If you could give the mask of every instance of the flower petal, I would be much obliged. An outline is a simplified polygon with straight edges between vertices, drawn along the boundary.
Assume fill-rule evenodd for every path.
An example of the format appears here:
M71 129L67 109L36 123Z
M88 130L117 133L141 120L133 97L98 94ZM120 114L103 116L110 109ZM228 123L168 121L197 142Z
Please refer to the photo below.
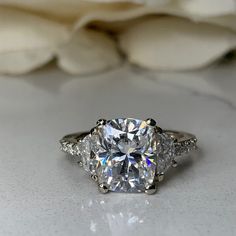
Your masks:
M107 1L79 0L20 0L0 0L0 5L14 8L14 7L27 10L27 11L31 11L35 13L38 13L52 17L68 20L74 20L83 15L102 9L107 11L111 11L115 9L119 10L121 8L126 8L131 6L129 5L139 5L137 4L132 4L132 2L122 0L112 1L113 0Z
M0 73L7 74L22 74L27 73L33 70L42 66L54 58L52 53L45 50L34 51L32 50L33 51L17 52L0 54Z
M236 15L225 15L227 16L222 16L206 18L205 21L206 22L212 23L216 25L222 26L233 30L234 31L236 31Z
M64 42L69 39L69 31L67 27L63 25L53 21L48 20L32 14L22 11L15 10L6 8L0 8L0 53L3 52L25 50L56 47L55 46Z
M201 23L197 24L190 21L174 17L158 17L160 18L149 19L138 24L120 35L120 46L127 55L129 60L134 63L148 68L159 69L167 69L171 70L180 69L190 69L202 67L212 62L221 56L229 50L236 47L236 34L221 27L217 27L209 24Z
M104 33L92 30L86 29L81 29L75 33L70 42L69 42L62 47L58 48L57 52L58 58L58 64L61 68L70 73L75 74L80 74L91 73L107 69L116 66L120 63L121 58L117 50L115 42Z
M187 0L179 0L179 7L185 12L186 12L191 15L192 14L202 16L213 16L231 14L236 13L236 4L235 0Z
M124 4L116 5L112 5L111 4L109 8L105 8L101 3L101 6L96 8L90 9L90 11L84 12L74 25L76 29L83 27L88 24L92 22L104 22L109 24L110 30L115 31L119 31L121 27L127 28L131 20L134 20L145 16L152 15L161 15L165 14L175 16L183 17L192 20L196 22L207 22L218 25L224 26L235 30L236 26L235 20L236 14L236 10L231 3L232 0L227 0L223 8L219 3L214 7L208 9L208 8L213 0L206 0L203 2L200 0L180 0L176 1L173 0L168 3L168 1L164 4L150 4L150 2L144 4L122 5ZM199 11L205 6L207 10ZM118 30L115 26L119 25ZM133 0L128 1L133 3ZM140 3L144 3L141 0ZM187 1L186 5L185 1Z
M25 73L43 65L53 58L54 48L68 40L69 36L69 32L65 26L39 17L22 11L14 10L2 7L0 10L0 73Z

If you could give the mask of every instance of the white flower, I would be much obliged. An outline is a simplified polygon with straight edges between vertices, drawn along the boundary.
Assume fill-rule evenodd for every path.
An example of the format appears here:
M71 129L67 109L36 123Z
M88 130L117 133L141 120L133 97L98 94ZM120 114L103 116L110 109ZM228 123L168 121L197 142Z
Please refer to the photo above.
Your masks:
M0 0L0 73L18 74L26 73L42 66L56 58L58 66L67 72L77 74L92 73L117 66L122 60L121 53L126 55L131 62L148 68L170 70L199 68L215 61L227 52L236 48L236 0L114 0L13 0Z

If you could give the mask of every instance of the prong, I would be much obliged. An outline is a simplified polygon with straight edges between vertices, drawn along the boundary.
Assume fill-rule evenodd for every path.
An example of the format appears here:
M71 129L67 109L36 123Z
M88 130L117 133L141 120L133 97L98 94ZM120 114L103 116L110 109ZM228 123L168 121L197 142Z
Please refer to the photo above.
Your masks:
M158 126L155 127L156 133L162 134L163 132L163 130Z
M156 126L156 121L153 119L151 118L147 118L149 119L146 119L147 124L151 126Z
M174 169L175 168L178 166L178 163L174 160L173 159L171 165Z
M92 174L91 177L92 180L96 182L98 181L98 176L96 174Z
M90 134L92 134L96 133L97 129L97 127L95 127L90 130Z
M99 119L96 124L99 126L101 125L105 125L107 121L106 119Z
M153 184L151 185L147 187L146 186L145 193L149 195L156 193L157 189L157 185L155 184Z
M104 194L108 193L109 190L106 184L99 184L98 187L100 192Z
M162 182L164 179L164 173L161 173L157 175L157 178L158 182Z
M175 144L176 142L177 144L178 140L173 134L171 135L170 136L170 137Z

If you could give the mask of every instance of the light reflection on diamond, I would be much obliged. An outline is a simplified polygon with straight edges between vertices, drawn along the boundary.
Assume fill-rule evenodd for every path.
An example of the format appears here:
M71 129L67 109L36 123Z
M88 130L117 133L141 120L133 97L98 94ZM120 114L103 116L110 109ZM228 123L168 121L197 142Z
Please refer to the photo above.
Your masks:
M108 184L111 191L137 192L144 191L147 184L151 184L154 180L156 169L156 138L154 128L150 126L144 121L128 118L126 119L117 119L109 121L106 125L101 128L98 133L97 142L94 153L96 157L97 165L97 171L99 182Z

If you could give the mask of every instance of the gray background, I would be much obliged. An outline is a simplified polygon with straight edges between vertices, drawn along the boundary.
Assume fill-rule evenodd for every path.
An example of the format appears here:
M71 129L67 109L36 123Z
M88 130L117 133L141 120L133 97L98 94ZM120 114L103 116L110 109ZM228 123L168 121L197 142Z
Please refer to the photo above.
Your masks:
M17 77L1 76L0 82L0 235L136 235L192 235L236 235L236 186L235 182L236 168L235 140L236 130L236 65L222 65L197 72L179 73L156 73L127 66L95 76L70 76L51 68L25 76ZM140 118L154 117L162 128L174 128L191 132L198 136L201 152L183 162L178 168L171 171L160 186L157 194L150 196L143 194L120 194L110 193L106 195L99 194L95 185L77 165L69 161L64 154L60 152L58 141L63 134L90 129L99 117L112 118L125 116Z

